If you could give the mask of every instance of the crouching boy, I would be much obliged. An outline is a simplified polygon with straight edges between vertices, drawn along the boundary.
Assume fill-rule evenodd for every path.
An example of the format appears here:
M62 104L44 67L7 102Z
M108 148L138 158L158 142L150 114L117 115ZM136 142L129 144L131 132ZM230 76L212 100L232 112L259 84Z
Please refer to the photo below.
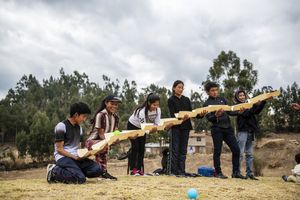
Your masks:
M88 178L99 177L102 173L102 168L93 161L87 158L79 158L77 152L78 148L79 148L83 132L80 124L83 123L91 112L89 108L85 103L80 102L71 105L69 118L57 124L55 128L55 150L54 154L56 162L56 165L50 163L47 168L47 179L48 183L60 182L65 183L74 183L81 184L85 182L87 176Z

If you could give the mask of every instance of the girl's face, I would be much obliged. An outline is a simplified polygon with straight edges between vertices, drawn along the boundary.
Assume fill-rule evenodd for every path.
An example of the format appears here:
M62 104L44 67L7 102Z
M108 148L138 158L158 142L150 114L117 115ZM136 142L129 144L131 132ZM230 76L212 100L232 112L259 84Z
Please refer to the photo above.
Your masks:
M117 102L111 101L109 101L105 103L106 105L106 110L110 113L116 113L118 109L119 103Z
M155 111L158 107L159 109L160 103L159 101L155 101L155 102L150 104L149 109L151 111Z
M177 86L173 88L175 95L180 96L182 95L184 89L184 85L181 83L177 85Z
M246 98L245 94L243 93L245 92L240 92L238 95L238 97L241 102L245 102Z

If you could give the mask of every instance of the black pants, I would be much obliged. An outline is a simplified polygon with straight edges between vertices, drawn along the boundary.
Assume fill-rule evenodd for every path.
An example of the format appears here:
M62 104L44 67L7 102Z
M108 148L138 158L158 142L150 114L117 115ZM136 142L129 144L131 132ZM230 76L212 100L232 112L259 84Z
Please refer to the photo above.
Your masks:
M58 182L69 183L76 183L81 184L85 182L86 181L86 177L90 178L99 177L103 172L99 165L95 162L89 159L85 159L78 161L72 159L68 157L61 157L56 163L56 165L53 170L54 176L54 180Z
M214 149L213 159L214 161L214 166L217 174L221 172L220 159L222 148L223 140L228 145L232 153L232 160L233 170L232 168L233 173L239 171L239 163L240 151L235 135L234 137L234 132L232 128L223 128L213 127L211 131L213 141Z
M138 170L143 170L144 166L144 155L145 151L146 135L144 135L144 136L136 138L137 139L130 140L131 144L131 152L128 158L129 160L129 164L130 170L133 170L134 168ZM128 121L127 128L129 130L135 130L140 129L129 122Z
M189 135L190 130L184 130L176 128L172 128L170 132L170 160L169 164L172 166L169 166L172 174L178 175L186 173L185 172L185 164L186 160L187 150Z

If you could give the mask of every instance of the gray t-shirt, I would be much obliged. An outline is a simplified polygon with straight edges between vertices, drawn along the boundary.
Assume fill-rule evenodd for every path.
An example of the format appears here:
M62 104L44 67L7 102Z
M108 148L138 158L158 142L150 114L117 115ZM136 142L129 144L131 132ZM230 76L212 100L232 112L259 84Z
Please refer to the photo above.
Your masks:
M65 121L58 123L55 128L55 142L65 141L64 142L64 150L75 156L78 156L77 151L80 145L80 143L82 136L83 131L80 125L72 125L69 120L65 120ZM54 145L55 150L54 153L55 159L56 161L65 156L59 154L57 151L56 145Z

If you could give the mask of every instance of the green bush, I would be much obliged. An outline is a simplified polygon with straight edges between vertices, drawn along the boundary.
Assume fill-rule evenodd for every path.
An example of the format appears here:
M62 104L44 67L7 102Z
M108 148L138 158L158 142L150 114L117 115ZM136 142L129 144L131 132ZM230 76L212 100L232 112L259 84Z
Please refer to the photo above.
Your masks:
M18 132L16 136L16 145L19 153L19 157L24 157L26 155L28 148L27 144L28 142L28 136L25 131L20 131L22 132Z
M50 121L46 114L43 112L38 111L33 117L33 121L31 126L30 127L30 134L26 134L25 130L18 133L16 138L17 148L21 157L27 154L31 155L32 159L39 161L39 162L50 157L50 156L53 152L53 141L54 137L53 130L53 126Z
M263 169L265 168L266 164L266 162L262 159L260 158L256 155L254 155L253 166L254 175L257 176L263 176Z

